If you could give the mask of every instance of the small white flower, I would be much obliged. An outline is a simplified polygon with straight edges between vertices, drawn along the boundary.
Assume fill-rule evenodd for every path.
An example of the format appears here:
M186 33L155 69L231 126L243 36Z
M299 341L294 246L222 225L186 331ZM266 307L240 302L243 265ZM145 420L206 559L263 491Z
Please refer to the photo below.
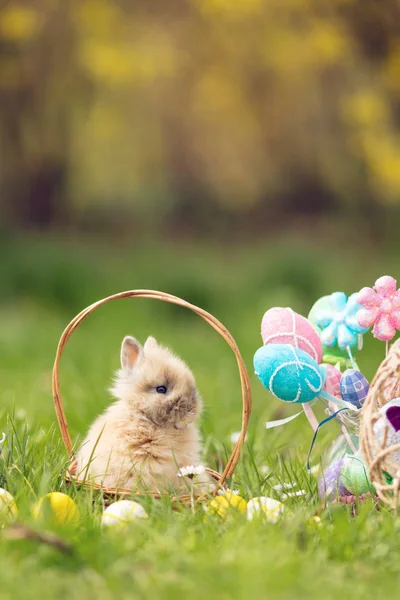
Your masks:
M197 476L205 472L206 468L202 465L196 466L191 465L184 467L180 468L177 474L178 477L184 477L186 476L192 479Z
M262 465L259 469L260 473L264 474L268 474L270 472L270 468L266 465Z
M284 500L290 497L302 496L306 495L306 491L304 490L299 490L295 492L292 492L284 493L281 495L281 499Z
M316 464L309 469L309 473L314 476L315 476L319 473L320 469L320 464Z
M232 443L235 444L237 443L240 437L241 433L242 432L233 432L230 438ZM247 435L246 433L244 440L245 442L247 439Z
M297 483L295 482L290 482L292 483L288 483L278 484L274 485L273 488L274 490L279 491L283 489L291 489L297 486Z
M239 491L234 489L226 488L218 490L218 495L225 495L226 493L230 493L234 495L239 495Z

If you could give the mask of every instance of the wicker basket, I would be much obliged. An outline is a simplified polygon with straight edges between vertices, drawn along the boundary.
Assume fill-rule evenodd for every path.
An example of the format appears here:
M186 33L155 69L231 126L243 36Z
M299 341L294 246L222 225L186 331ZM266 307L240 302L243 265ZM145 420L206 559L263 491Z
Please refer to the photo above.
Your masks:
M400 486L400 467L393 461L392 454L400 449L400 444L392 445L386 445L388 430L383 432L383 438L379 440L374 429L374 425L380 417L379 410L391 399L390 390L397 389L400 381L400 340L397 340L392 346L387 356L380 366L371 384L368 395L363 407L360 428L360 446L370 474L371 481L375 488L380 499L393 508L398 507Z
M77 484L88 486L102 491L105 496L111 499L128 495L143 495L143 492L127 489L119 489L102 487L98 484L80 480L75 477L76 463L73 452L73 446L63 405L60 389L59 367L62 354L67 343L72 334L82 322L86 318L98 308L111 301L126 298L142 298L153 299L174 304L190 309L204 319L209 325L215 329L228 344L235 355L239 371L243 406L242 411L242 424L239 438L222 474L210 469L206 469L216 481L215 493L225 485L225 481L231 477L237 464L244 441L251 411L251 390L247 370L236 343L227 329L213 316L204 310L180 298L163 292L148 290L135 290L122 292L105 298L91 305L79 313L69 324L64 331L60 339L57 350L53 369L52 382L53 397L58 421L63 441L71 461L66 477L68 481L73 481ZM186 502L190 500L190 495L182 495L172 499L181 502ZM161 494L151 493L154 497L159 498Z

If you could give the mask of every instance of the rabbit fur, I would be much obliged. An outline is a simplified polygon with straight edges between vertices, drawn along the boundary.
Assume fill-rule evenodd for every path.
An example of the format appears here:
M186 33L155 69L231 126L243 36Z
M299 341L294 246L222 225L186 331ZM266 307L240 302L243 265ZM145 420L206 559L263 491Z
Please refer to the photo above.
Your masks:
M111 391L116 401L107 408L104 413L96 418L77 454L77 477L93 480L107 487L163 492L169 490L187 493L190 482L186 477L178 477L179 468L189 465L197 466L201 464L202 445L198 429L195 422L202 410L202 401L193 375L188 366L167 348L160 345L153 337L149 337L143 347L134 337L126 336L123 341L121 351L121 368L116 374L114 385ZM206 472L196 477L195 483L198 494L210 488L211 478Z

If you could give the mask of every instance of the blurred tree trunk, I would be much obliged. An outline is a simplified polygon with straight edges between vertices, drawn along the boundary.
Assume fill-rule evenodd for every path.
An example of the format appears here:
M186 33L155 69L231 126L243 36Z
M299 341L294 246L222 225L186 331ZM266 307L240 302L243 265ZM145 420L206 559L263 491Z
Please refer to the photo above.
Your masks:
M65 220L67 213L65 194L69 157L69 135L71 106L69 100L71 89L70 64L73 59L74 35L69 16L69 7L58 4L42 18L36 11L39 29L28 38L0 39L0 65L8 76L0 81L0 152L2 156L0 171L0 182L2 201L8 207L5 217L13 226L20 227L48 228Z

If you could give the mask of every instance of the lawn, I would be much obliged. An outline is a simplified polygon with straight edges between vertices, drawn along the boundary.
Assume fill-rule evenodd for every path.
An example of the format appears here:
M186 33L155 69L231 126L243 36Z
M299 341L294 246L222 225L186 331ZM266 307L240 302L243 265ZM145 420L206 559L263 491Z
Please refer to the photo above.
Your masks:
M350 247L327 240L306 241L307 236L290 237L245 244L205 242L163 243L106 241L26 237L2 241L0 272L0 430L8 435L0 461L2 484L16 497L21 522L44 531L53 530L73 547L70 556L37 541L0 539L0 598L66 598L131 599L178 598L259 599L382 598L395 598L400 569L399 520L385 508L378 512L367 501L353 518L345 506L322 507L316 492L316 479L306 471L306 459L312 435L304 417L277 430L266 431L264 421L290 415L295 411L269 395L252 373L252 356L261 343L259 332L262 313L273 305L288 306L305 315L317 297L341 289L349 293L371 284L382 274L396 275L397 257L386 248L380 255L367 245ZM280 497L275 485L294 481L307 494L285 500L285 513L279 525L249 522L242 515L224 523L213 520L205 521L203 508L174 510L167 500L140 499L150 516L124 533L100 530L103 499L70 487L67 491L77 502L81 517L79 526L57 529L49 522L36 523L30 513L35 500L47 492L67 489L58 474L65 469L67 459L56 422L51 393L51 373L57 342L65 326L78 311L99 298L118 291L144 288L159 289L182 297L210 311L225 324L235 338L249 371L253 390L253 410L244 450L230 486L247 499L262 495ZM110 303L88 318L70 339L61 364L61 387L72 438L77 441L97 414L111 401L108 389L119 360L119 346L124 335L132 334L142 341L151 334L182 356L193 370L206 405L201 424L208 465L220 470L232 448L231 434L240 430L241 406L239 379L233 354L224 341L197 316L183 309L151 300L134 299ZM370 379L384 354L384 347L369 336L358 362ZM316 466L339 429L333 422L322 431L313 450L312 463ZM311 519L319 514L320 524Z

